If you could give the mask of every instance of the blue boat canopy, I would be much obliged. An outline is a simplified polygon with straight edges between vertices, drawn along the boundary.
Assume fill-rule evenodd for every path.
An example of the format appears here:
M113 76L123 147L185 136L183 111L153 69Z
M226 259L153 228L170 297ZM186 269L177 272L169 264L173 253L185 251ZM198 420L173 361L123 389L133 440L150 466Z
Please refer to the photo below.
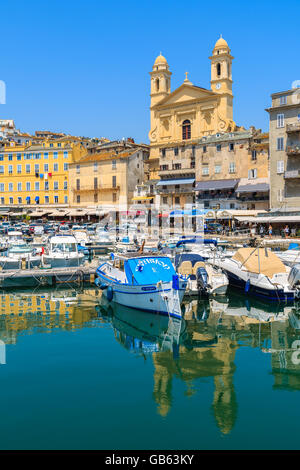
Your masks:
M178 247L185 244L190 244L197 243L202 244L200 243L207 244L214 244L216 247L218 243L216 239L204 239L200 237L196 237L192 239L183 239L178 241L176 245L176 247Z
M171 282L173 279L173 275L176 275L176 272L172 264L171 260L167 257L162 257L157 256L153 257L145 257L130 259L126 260L124 267L128 283L132 285L144 285L155 284L160 281L167 282Z

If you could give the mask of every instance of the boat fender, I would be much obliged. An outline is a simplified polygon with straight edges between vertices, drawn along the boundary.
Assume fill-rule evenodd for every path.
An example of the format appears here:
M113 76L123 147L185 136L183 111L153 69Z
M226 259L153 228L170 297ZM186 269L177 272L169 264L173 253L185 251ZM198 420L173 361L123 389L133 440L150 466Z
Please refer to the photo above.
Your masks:
M248 293L250 289L250 280L249 278L246 282L245 287L245 292Z
M179 276L176 274L172 276L172 288L175 290L179 290Z
M107 297L108 301L112 301L113 297L113 290L111 286L110 285L107 289Z

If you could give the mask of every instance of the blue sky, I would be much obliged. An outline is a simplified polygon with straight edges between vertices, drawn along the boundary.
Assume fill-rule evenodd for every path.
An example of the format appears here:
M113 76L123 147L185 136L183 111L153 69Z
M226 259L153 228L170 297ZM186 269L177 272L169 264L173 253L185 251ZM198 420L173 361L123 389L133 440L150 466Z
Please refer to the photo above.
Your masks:
M270 93L290 89L292 81L300 79L299 41L300 1L260 1L245 2L216 0L211 2L166 0L138 1L133 0L104 2L98 0L72 1L53 0L49 1L21 0L0 2L1 59L0 64L0 79L5 81L7 89L6 105L0 105L0 119L14 119L18 128L28 132L45 129L87 136L105 136L111 139L133 136L137 141L148 142L150 73L155 57L161 52L168 60L172 74L171 85L172 91L184 81L184 71L189 71L189 79L196 85L209 88L210 72L209 56L220 33L226 39L235 58L233 65L234 119L238 125L253 126L268 130L268 116L264 109L270 105Z

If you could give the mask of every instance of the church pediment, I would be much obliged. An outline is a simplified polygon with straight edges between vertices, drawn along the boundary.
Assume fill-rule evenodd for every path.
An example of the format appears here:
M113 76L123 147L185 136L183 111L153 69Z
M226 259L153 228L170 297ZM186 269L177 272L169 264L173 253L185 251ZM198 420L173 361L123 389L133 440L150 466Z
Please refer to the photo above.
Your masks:
M153 108L167 107L172 105L181 104L188 102L206 100L210 98L217 97L217 94L209 90L191 85L183 84L166 97L157 103Z

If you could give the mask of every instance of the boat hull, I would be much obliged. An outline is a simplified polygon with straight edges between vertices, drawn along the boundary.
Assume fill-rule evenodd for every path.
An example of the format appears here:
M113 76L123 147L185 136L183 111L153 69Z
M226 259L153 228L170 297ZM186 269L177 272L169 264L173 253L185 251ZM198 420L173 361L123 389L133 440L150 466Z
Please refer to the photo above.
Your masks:
M151 285L132 285L119 283L114 281L97 271L98 278L96 280L96 285L104 287L103 291L103 295L109 300L121 305L135 309L176 318L181 318L181 302L183 298L186 286L186 281L180 281L178 290L172 289L172 282L161 283L159 286Z

